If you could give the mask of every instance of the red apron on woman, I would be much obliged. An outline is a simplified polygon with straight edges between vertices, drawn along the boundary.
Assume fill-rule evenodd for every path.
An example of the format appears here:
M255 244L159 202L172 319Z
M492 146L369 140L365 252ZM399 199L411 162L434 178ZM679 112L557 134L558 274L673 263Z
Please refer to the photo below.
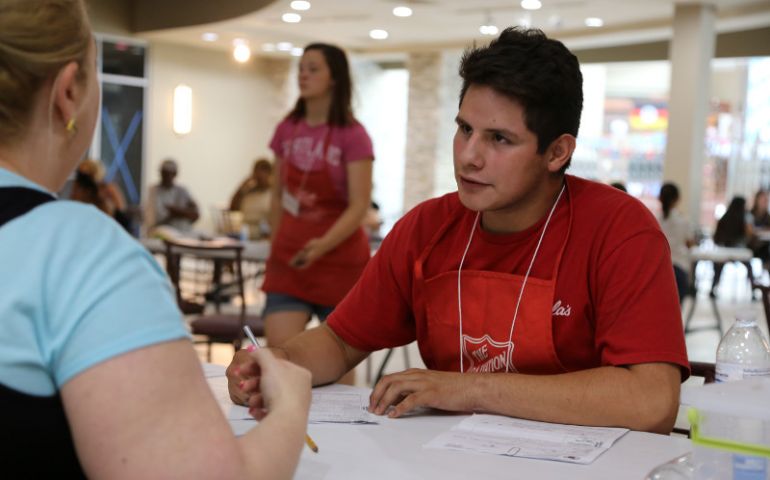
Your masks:
M287 210L283 210L278 230L272 238L271 253L266 266L266 274L262 289L266 292L287 294L315 304L334 307L343 298L356 282L370 257L368 240L362 228L358 229L346 239L306 268L296 268L289 265L289 261L302 249L309 240L322 237L332 226L348 207L347 199L340 198L328 171L327 157L329 140L327 135L321 159L323 167L316 171L304 171L294 166L289 158L282 160L283 189L299 201L299 212L295 215Z

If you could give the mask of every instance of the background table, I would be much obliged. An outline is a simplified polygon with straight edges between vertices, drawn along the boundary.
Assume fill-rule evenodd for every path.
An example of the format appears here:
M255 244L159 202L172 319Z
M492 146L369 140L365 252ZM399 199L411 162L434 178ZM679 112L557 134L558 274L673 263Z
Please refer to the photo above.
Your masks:
M255 241L248 241L240 242L243 245L242 257L244 261L259 262L265 262L269 256L270 250L270 242L267 240L259 240ZM142 238L139 242L153 254L165 254L165 246L163 242L160 238ZM222 239L203 240L187 239L174 239L178 242L193 242L202 245L214 245L218 242L231 242L240 243L237 241L227 238Z
M425 449L423 445L467 416L431 412L397 420L379 416L380 425L309 424L308 432L319 446L319 453L315 454L304 447L295 479L415 479L468 480L472 478L492 479L553 479L594 480L643 479L655 466L692 450L690 441L684 438L629 431L591 465L581 465L492 455ZM209 382L217 400L227 408L229 401L223 372L217 376L216 367L208 367ZM235 434L242 434L255 426L257 422L248 420L230 421ZM333 391L359 391L368 393L368 389L336 385L321 388Z

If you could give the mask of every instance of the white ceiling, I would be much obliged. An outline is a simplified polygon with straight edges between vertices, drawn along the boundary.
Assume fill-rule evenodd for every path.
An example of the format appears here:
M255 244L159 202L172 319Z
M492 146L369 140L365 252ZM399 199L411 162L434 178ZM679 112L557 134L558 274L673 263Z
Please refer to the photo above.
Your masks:
M475 40L482 42L490 38L479 34L479 26L490 20L499 27L521 24L526 19L535 27L543 29L550 35L562 39L571 49L628 44L669 38L675 3L704 3L669 0L542 0L542 9L535 11L523 10L517 0L312 0L310 10L301 12L302 22L294 24L283 23L281 14L291 11L290 0L278 0L264 9L239 18L213 24L147 33L141 36L149 39L216 49L231 49L233 40L243 38L249 42L255 55L289 55L281 52L265 53L260 50L264 43L290 42L298 47L316 41L333 43L357 52L399 52L431 48L462 48ZM730 31L770 26L770 0L712 0L717 9L717 30ZM390 12L397 5L409 5L415 13L407 18L396 17ZM369 31L374 28L388 30L389 38L385 40L369 39ZM585 17L601 17L605 24L600 28L589 28L584 25ZM216 42L207 43L200 38L204 32L215 32L220 36Z

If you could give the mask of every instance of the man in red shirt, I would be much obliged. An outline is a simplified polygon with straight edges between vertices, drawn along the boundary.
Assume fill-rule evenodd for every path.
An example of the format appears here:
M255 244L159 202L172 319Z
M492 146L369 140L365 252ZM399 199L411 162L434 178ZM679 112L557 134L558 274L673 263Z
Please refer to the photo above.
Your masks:
M654 217L640 202L613 188L564 174L574 152L582 105L582 78L576 57L560 43L535 30L507 29L489 46L466 51L459 71L463 80L454 146L454 165L458 191L419 205L396 224L356 285L322 326L297 336L275 352L311 370L315 385L333 382L375 350L417 342L427 370L413 369L384 377L375 387L370 400L370 410L396 418L420 406L456 411L481 411L550 422L611 426L666 433L672 429L678 406L680 382L690 374L668 244ZM228 370L232 400L259 408L258 368L239 352Z

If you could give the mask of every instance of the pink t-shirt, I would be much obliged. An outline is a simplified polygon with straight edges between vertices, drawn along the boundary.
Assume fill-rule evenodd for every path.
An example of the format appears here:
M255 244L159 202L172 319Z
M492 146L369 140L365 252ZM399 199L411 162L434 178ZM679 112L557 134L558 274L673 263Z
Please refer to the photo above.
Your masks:
M317 171L326 167L341 198L347 199L348 194L347 183L347 166L350 162L374 158L372 143L364 127L358 122L343 127L326 125L310 126L303 119L296 123L291 119L285 119L278 125L269 146L279 158L303 171ZM322 158L328 135L328 146L326 157Z

